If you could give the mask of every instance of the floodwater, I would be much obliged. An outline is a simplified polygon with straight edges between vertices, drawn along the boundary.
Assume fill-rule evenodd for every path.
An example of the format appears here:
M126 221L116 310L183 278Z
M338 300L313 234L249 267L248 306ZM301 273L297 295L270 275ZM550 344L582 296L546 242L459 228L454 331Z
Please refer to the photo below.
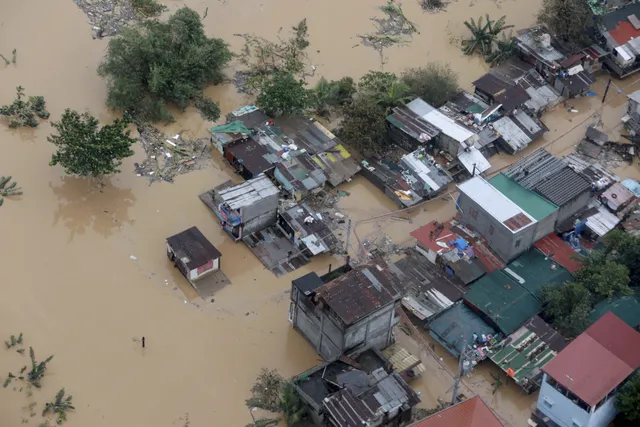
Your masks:
M0 336L24 333L26 346L33 346L39 360L55 353L42 387L31 398L11 387L0 391L0 425L15 426L26 420L36 425L25 406L36 401L39 409L63 387L74 396L75 412L69 416L68 426L185 426L187 414L191 426L243 426L252 420L243 402L260 367L275 368L290 376L316 364L320 358L287 322L289 280L311 270L321 271L342 261L331 257L320 258L297 273L275 279L243 245L232 243L196 195L234 176L218 158L212 168L177 177L174 184L148 182L134 175L132 164L142 158L142 152L124 162L121 172L100 189L88 180L64 176L61 168L48 166L53 147L45 139L52 131L47 121L37 129L14 131L0 125L0 175L14 175L25 194L6 201L0 211L0 269L3 286L0 301ZM0 65L0 103L11 103L18 85L25 86L27 95L44 95L53 120L57 120L66 107L90 112L105 123L114 117L104 106L106 86L95 72L108 40L92 40L85 15L71 0L0 1L0 51L7 56L17 48L17 65ZM172 11L185 4L202 13L209 8L205 24L208 33L228 40L235 50L242 44L234 33L252 32L269 38L307 17L311 39L310 64L317 66L317 75L333 79L348 75L356 77L381 65L377 51L357 45L357 34L372 32L378 1L224 0L165 1ZM462 20L487 13L495 18L504 14L518 29L532 24L539 0L461 0L450 4L447 11L435 14L423 13L414 0L405 2L405 14L421 28L410 44L385 51L385 70L396 71L431 60L448 61L460 74L461 84L466 87L487 69L480 59L465 57L449 41L464 34ZM352 194L340 200L340 207L357 221L350 247L352 255L358 255L358 240L374 240L386 233L399 244L407 243L411 230L433 219L446 219L454 213L453 203L446 199L430 202L409 213L393 214L379 220L364 221L397 209L384 195L360 177L343 187ZM200 301L165 257L164 239L195 224L223 252L222 268L232 283L216 292L215 301ZM531 400L523 401L516 388L503 387L494 399L487 399L513 425L523 425ZM549 142L589 115L588 108L597 108L596 99L579 100L578 115L559 111L550 122ZM434 406L436 397L447 398L450 380L428 381L440 375L437 366L432 364L419 386L427 406ZM169 133L185 130L195 136L204 136L209 125L190 109L165 130ZM226 113L249 100L229 85L206 90ZM7 350L0 359L0 372L18 371L28 358ZM615 131L625 97L604 109L610 128ZM569 135L552 150L568 150L579 136ZM486 388L487 374L482 370L477 387ZM501 156L498 167L515 159ZM142 349L137 341L146 336L147 348Z

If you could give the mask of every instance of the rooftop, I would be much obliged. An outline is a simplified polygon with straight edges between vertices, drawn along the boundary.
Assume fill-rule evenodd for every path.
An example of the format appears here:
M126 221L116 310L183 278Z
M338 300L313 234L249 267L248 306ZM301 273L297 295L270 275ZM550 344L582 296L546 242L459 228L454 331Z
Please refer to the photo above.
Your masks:
M295 234L295 238L303 241L309 250L315 255L330 251L340 246L340 243L334 235L326 222L305 203L300 203L281 213L282 218L290 225Z
M434 126L447 136L461 143L466 141L475 134L458 124L452 119L419 98L417 98L406 105L407 107L414 112L425 121Z
M515 181L500 173L489 180L489 183L521 208L537 221L540 221L550 215L558 209L557 206L549 202L539 195L534 192L523 187Z
M613 40L620 45L623 45L632 39L640 36L640 26L637 25L638 18L636 17L640 16L640 4L636 3L623 7L601 16L601 22ZM634 15L635 21L630 17Z
M277 197L279 193L278 189L269 179L266 175L262 174L254 178L236 185L229 187L217 189L217 197L229 206L232 210L238 210L241 208L249 206L256 202L269 197Z
M622 183L616 182L603 193L602 192L601 198L606 205L613 211L617 211L628 204L635 196L632 192L627 189Z
M430 331L430 335L457 357L459 356L463 346L464 341L471 342L474 333L479 336L483 335L496 335L497 331L490 325L485 322L479 315L466 305L462 303L458 303L435 316L429 323L428 327Z
M521 106L530 98L526 91L521 87L516 85L512 82L509 82L502 78L498 77L495 73L489 72L473 83L476 88L491 95L496 103L501 104L505 111L510 111Z
M314 272L312 272L293 280L292 283L301 293L308 296L324 284L320 277Z
M583 177L568 167L565 167L546 179L538 183L535 187L535 191L540 194L548 200L559 206L563 206L572 201L577 197L591 190L591 184Z
M477 176L457 186L459 190L479 205L508 229L513 233L517 232L535 223L535 219L528 214L488 182L481 177Z
M541 368L548 362L560 351L566 347L565 339L536 314L525 324L505 339L501 344L501 349L490 356L491 360L511 377L520 385L526 388L541 374Z
M168 238L167 242L174 252L177 258L181 260L186 266L190 270L196 269L204 265L213 260L221 257L220 251L212 245L200 231L197 227L194 226L182 232Z
M475 146L472 146L460 152L457 157L465 168L470 174L474 175L480 174L488 170L492 167L488 160L484 156Z
M274 176L284 187L287 191L302 190L309 191L323 186L328 179L321 167L306 153L301 153L284 160L280 163L276 164L276 168L274 171Z
M634 294L630 296L616 297L610 300L604 300L597 304L595 306L590 315L590 320L594 322L601 318L604 315L609 312L613 313L631 327L635 329L640 326L640 289L634 287Z
M515 153L525 148L528 144L532 142L532 138L510 117L505 116L492 123L493 127L500 135L506 144L510 146Z
M253 175L257 175L266 171L267 171L275 165L264 157L270 153L268 148L252 139L246 139L238 142L226 148L227 152L232 154L238 161L245 168Z
M568 244L555 234L552 233L535 243L534 246L544 254L573 274L582 266L582 263L576 259L578 255Z
M618 217L612 213L603 205L596 206L597 211L586 218L586 226L599 237L605 236L609 231L613 230L620 221Z
M590 406L596 405L640 366L640 334L612 313L607 313L580 335L543 368L543 371L569 390Z
M399 285L395 277L385 262L379 259L359 266L326 284L317 290L318 295L324 300L329 308L347 325L353 324L384 306L400 300Z
M484 402L479 396L475 397L447 408L439 412L413 424L409 427L502 427L504 426L490 408Z
M236 121L240 121L247 129L255 128L256 126L264 124L271 119L261 110L256 106L248 105L233 111L227 115L227 121L231 122Z
M419 178L427 187L426 189L432 191L438 191L452 181L452 180L443 168L436 162L434 158L427 153L422 148L405 155L401 159L401 164L403 165Z
M549 34L543 34L537 35L535 31L542 31L539 27L532 28L521 30L517 32L517 39L521 48L528 51L551 66L554 62L563 60L566 56L550 44L552 41Z
M405 105L401 105L394 108L392 114L387 117L387 121L413 138L420 141L426 141L437 136L441 131L427 122L415 112L410 109Z

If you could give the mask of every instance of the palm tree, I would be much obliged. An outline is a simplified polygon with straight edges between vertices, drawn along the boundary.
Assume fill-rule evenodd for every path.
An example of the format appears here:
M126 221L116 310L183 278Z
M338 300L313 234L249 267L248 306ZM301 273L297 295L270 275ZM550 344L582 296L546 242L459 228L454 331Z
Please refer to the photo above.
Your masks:
M490 63L492 67L496 66L504 62L509 58L515 54L517 44L514 38L510 35L508 37L502 34L502 38L497 40L494 45L493 50L489 56L487 56L486 61Z
M505 21L506 17L504 15L496 21L492 21L488 14L485 15L486 22L483 21L483 17L479 17L477 22L472 18L464 23L471 33L472 37L463 41L463 52L467 55L472 55L478 48L484 57L488 56L491 52L492 45L497 36L504 30L513 27L513 25L506 25Z
M287 382L282 385L280 398L281 402L281 409L285 416L287 427L295 427L301 425L303 421L307 419L307 412L305 407L291 382Z
M399 80L394 80L390 85L379 92L374 94L374 98L376 103L387 110L389 110L399 105L410 101L412 97L411 94L411 90L407 84Z

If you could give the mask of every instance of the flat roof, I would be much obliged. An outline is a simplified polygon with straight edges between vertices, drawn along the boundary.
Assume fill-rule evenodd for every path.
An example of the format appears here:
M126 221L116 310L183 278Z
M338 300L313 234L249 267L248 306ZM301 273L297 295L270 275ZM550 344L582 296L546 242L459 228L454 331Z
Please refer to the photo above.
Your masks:
M571 273L575 273L582 265L581 261L577 259L580 256L568 244L555 234L551 233L535 243L534 246L544 254L552 259L557 263L561 265Z
M500 173L489 180L489 183L530 215L538 222L549 216L559 208L541 196L534 192L523 187L516 182L505 175Z
M413 111L419 116L442 131L446 135L459 142L463 142L475 135L473 133L455 122L455 121L444 114L421 99L417 98L406 105L407 107Z
M503 224L509 230L513 233L517 232L537 222L536 220L525 211L494 187L482 177L476 176L458 186L459 190L479 205L493 217Z
M472 174L479 174L484 172L490 169L491 165L481 152L474 146L473 146L460 152L457 157L468 172Z

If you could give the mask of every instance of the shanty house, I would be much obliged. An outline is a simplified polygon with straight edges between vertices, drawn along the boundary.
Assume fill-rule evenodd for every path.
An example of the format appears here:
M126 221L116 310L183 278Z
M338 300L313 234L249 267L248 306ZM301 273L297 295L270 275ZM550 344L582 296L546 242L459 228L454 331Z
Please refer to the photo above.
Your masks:
M220 261L221 255L220 251L213 246L200 231L197 227L194 226L167 239L167 255L168 257L202 297L210 296L217 285L229 283L227 278L220 271Z
M414 408L421 400L398 372L394 372L390 363L384 355L372 348L325 362L295 377L291 382L307 409L314 424L320 426L347 427L373 426L382 427L400 427L407 426L413 417Z
M611 70L616 77L623 78L628 76L640 70L640 39L637 38L640 36L640 4L634 2L618 9L606 12L600 17L601 33L606 41L606 48L611 54L605 61L606 66Z
M626 126L632 135L637 135L640 131L640 90L639 90L627 95L628 101L627 113L625 117L623 117L623 122L626 122Z
M409 427L504 427L504 425L490 407L478 395L467 400L448 407L413 424Z
M279 198L279 190L269 179L266 175L262 174L255 178L236 185L228 181L215 188L200 195L200 199L218 216L222 227L236 242L246 236L276 223Z
M457 206L461 213L461 222L468 227L485 237L490 247L499 257L508 262L529 249L535 241L537 230L537 221L530 215L497 189L481 177L477 176L457 186L460 192Z
M413 151L419 148L427 145L434 146L437 138L440 133L440 130L426 121L418 113L414 108L404 104L394 108L392 113L386 119L388 123L388 133L392 142L402 148L408 151Z
M323 253L329 253L341 245L327 224L320 215L315 212L305 203L301 203L281 212L278 216L278 224L286 233L298 251L308 258Z
M535 413L535 417L539 425L551 427L564 426L607 427L617 414L615 406L616 394L621 384L640 367L640 334L612 313L607 313L574 340L553 359L542 368L544 375Z
M403 175L413 186L417 188L420 195L425 198L431 198L442 192L452 180L448 173L441 165L437 163L434 157L428 154L423 147L413 152L403 156L400 161L400 165L407 171Z
M291 320L295 329L299 331L325 360L329 360L360 347L372 347L380 349L387 347L394 341L392 328L400 321L395 309L400 306L401 296L399 283L385 262L380 259L356 267L352 270L325 284L313 273L293 281L291 292Z
M548 130L544 124L538 120L532 117L522 110L517 110L509 116L504 116L489 125L500 135L497 142L507 153L514 154L522 150L545 133Z
M474 94L490 105L500 105L503 114L509 114L515 109L521 108L530 98L525 89L510 82L505 78L496 73L489 72L484 75L473 83L475 90Z
M527 189L535 192L558 207L556 222L561 223L586 207L591 197L591 183L584 177L575 171L564 162L542 148L516 162L506 171L505 175Z

